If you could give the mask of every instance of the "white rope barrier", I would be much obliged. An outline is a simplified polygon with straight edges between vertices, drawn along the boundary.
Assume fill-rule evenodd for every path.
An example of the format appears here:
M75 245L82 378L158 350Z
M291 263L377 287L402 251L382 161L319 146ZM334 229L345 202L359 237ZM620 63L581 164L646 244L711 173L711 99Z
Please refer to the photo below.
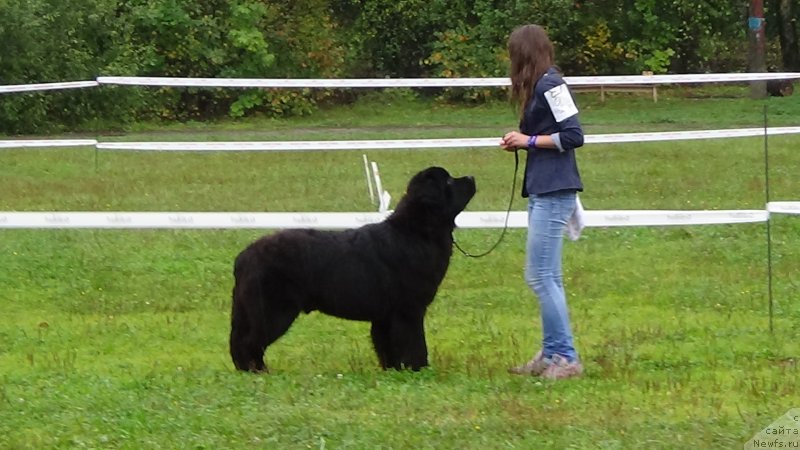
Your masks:
M727 83L792 79L800 79L800 72L783 72L781 73L738 73L716 74L686 74L664 75L642 75L620 76L586 76L564 77L565 81L571 85L578 86L585 86L639 84L646 85L669 84L714 83Z
M0 228L62 229L71 228L124 229L202 229L293 228L297 227L310 228L350 228L382 220L385 216L379 212L371 213L308 213L304 212L292 213L215 212L0 212Z
M111 85L151 86L219 88L223 87L244 88L380 88L403 87L501 87L510 85L510 81L507 77L484 78L393 78L327 79L268 79L246 78L185 78L163 77L128 77L104 76L97 78L97 83ZM710 74L642 75L610 76L565 76L565 81L572 86L591 86L636 84L643 85L724 82L738 82L785 79L800 79L800 73L791 72L779 73L744 73Z
M766 222L769 218L769 212L762 210L725 210L691 211L674 210L668 211L651 210L637 211L621 211L584 211L584 218L586 226L591 227L638 226L689 225L734 224Z
M481 78L371 78L349 79L270 79L248 78L192 78L102 76L93 81L85 81L7 85L0 85L0 93L24 92L82 88L104 85L157 86L212 88L346 88L451 87L502 87L511 85L507 77ZM729 83L753 81L800 79L800 72L780 72L774 73L683 74L667 75L582 76L565 76L565 81L573 86L653 85L664 84L709 83Z
M764 128L743 128L741 129L729 129L686 131L630 133L612 134L590 135L585 137L585 143L592 144L646 142L709 139L735 138L763 136L766 133ZM777 135L796 134L800 133L800 127L774 127L766 129L767 136Z
M397 139L346 141L274 141L208 142L98 142L97 148L103 150L177 151L297 151L320 150L364 150L389 149L451 148L498 147L500 138L441 139ZM728 130L674 131L654 133L627 133L590 135L585 138L587 144L606 144L615 143L668 141L698 139L715 139L762 136L764 132L764 128L743 128ZM800 133L800 127L777 127L767 129L768 135L796 134Z
M371 78L349 79L269 79L247 78L182 78L160 77L98 77L97 81L101 84L109 85L190 87L203 88L363 88L438 87L491 87L506 86L510 84L508 78Z
M0 93L23 92L38 91L53 90L70 89L91 87L95 87L100 84L96 81L80 81L78 82L67 82L47 83L31 84L9 85L0 85Z
M769 202L767 205L767 210L772 213L774 213L800 215L800 202L785 202Z
M705 211L673 210L583 210L584 226L589 227L606 227L698 225L756 223L768 221L769 212L761 210L711 210ZM457 225L461 228L503 228L505 221L506 213L501 211L491 212L465 212L458 216ZM509 216L508 224L509 228L528 228L527 211L513 211Z
M477 138L473 139L424 139L402 140L360 140L338 141L244 141L222 142L103 142L97 144L97 148L103 150L173 151L276 151L357 150L382 149L454 148L499 146L499 138Z
M311 141L245 141L211 142L97 142L97 148L103 150L170 151L308 151L324 150L328 151L345 150L462 148L498 147L499 137L486 138L386 140ZM585 144L598 144L644 142L751 137L762 136L765 131L762 127L741 129L634 133L590 135L585 137ZM800 134L800 127L776 127L767 129L768 135Z
M244 212L0 212L0 229L275 229L298 228L333 229L353 228L383 220L391 211L385 213L331 212L264 213ZM664 210L597 210L599 211L584 211L585 226L592 227L658 226L758 223L768 221L769 212L762 210L720 210L698 211ZM466 229L483 228L503 228L507 212L501 211L462 212L456 219L457 227ZM509 216L508 228L527 228L527 211L512 211ZM796 212L800 211L799 203Z
M95 140L91 139L77 140L0 140L0 148L35 148L58 147L72 147L95 146L99 143Z
M468 148L495 147L499 145L498 137L485 138L388 140L309 141L239 141L217 142L99 142L95 140L0 140L0 149L21 148L94 146L101 150L164 151L290 151L396 149L445 148ZM585 136L585 144L600 144L731 138L763 136L765 130L761 128L659 132L629 133L590 135ZM800 134L800 127L775 127L766 129L768 135Z

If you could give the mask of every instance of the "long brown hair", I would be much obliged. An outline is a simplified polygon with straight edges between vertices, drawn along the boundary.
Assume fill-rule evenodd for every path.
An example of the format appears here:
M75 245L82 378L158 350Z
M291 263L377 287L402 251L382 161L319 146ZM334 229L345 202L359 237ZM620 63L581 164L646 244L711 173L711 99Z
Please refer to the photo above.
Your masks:
M554 47L546 32L541 26L531 24L518 27L512 32L508 41L508 50L510 61L510 69L511 87L510 96L511 102L518 105L521 118L533 94L534 85L554 63Z

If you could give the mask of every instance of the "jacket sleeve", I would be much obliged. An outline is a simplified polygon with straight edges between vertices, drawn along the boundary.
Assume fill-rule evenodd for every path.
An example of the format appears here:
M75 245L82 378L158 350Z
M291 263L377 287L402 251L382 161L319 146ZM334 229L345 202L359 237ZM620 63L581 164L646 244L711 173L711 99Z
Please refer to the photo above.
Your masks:
M571 150L582 146L584 142L583 131L578 116L578 110L571 92L566 83L559 77L546 77L541 87L543 99L549 110L552 126L550 134L560 151Z
M559 131L551 135L558 148L563 151L564 150L579 148L584 144L584 136L582 128L578 119L577 114L558 123L557 126Z

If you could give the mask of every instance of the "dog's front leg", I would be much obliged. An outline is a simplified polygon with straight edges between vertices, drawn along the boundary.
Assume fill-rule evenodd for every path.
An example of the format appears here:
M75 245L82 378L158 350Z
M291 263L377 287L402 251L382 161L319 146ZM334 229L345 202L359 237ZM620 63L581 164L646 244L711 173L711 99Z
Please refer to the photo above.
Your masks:
M415 371L419 371L423 367L428 366L428 355L424 327L424 310L411 316L397 316L393 322L392 331L393 343L398 359L392 366L398 368L409 368Z
M391 339L391 321L386 320L382 321L376 321L372 322L371 331L371 337L374 349L379 361L381 368L385 370L391 368L395 368L399 369L399 362L397 367L393 367L394 362L397 358L394 356Z

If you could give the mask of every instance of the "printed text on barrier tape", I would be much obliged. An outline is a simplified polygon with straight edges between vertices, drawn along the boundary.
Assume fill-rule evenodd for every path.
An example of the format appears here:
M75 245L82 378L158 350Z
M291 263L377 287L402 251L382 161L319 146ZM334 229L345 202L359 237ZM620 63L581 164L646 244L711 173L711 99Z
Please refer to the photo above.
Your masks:
M330 150L397 149L410 148L462 148L493 147L498 145L498 138L489 138L386 140L324 141L268 141L214 142L98 142L94 140L0 140L0 148L79 146L87 146L96 145L98 149L111 150L164 151L297 151ZM759 128L633 133L590 135L585 136L585 143L590 144L650 142L681 140L755 137L763 135L765 129ZM768 135L800 134L800 127L775 127L767 129Z
M772 213L792 214L796 215L800 214L800 202L770 202L767 206L767 210Z
M431 148L460 148L493 147L498 146L498 138L471 138L467 139L436 139L390 140L326 141L258 141L224 142L102 142L97 144L98 149L111 150L165 151L286 151L392 149ZM651 142L681 140L754 137L763 135L765 129L753 128L741 129L688 131L591 135L587 136L584 141L588 144ZM766 130L769 135L800 134L800 127L777 127Z
M279 213L224 212L216 213L180 212L1 212L0 217L0 228L39 229L91 228L144 229L149 228L172 229L301 228L351 228L384 220L386 213L325 213L313 212ZM693 225L727 224L764 222L768 220L769 212L759 210L690 211L585 211L585 222L588 227ZM504 226L506 213L501 211L485 211L481 212L464 212L457 217L457 225L462 228L500 228ZM509 216L509 228L527 228L527 212L514 210Z

